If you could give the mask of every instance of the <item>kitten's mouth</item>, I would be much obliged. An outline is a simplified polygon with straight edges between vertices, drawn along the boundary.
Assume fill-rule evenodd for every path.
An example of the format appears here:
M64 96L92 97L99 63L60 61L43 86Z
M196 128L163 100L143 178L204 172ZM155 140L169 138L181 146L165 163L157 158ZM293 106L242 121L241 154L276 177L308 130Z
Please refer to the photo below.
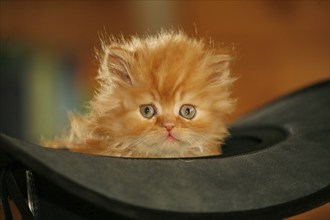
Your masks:
M175 137L170 133L169 132L166 138L167 141L177 141L177 138Z

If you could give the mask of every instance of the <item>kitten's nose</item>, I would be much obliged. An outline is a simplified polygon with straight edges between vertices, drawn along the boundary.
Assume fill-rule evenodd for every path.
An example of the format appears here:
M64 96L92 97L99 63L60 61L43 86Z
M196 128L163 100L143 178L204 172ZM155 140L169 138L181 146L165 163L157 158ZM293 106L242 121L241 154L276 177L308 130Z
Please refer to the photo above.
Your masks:
M174 127L174 123L165 123L164 122L163 127L165 127L165 128L169 133Z

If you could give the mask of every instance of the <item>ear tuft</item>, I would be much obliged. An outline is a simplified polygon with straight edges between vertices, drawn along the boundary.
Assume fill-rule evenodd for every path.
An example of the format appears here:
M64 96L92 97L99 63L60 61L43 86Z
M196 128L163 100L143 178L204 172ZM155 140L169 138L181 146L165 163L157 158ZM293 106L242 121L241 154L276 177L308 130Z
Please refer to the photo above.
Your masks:
M229 55L223 54L219 55L215 55L214 57L215 61L215 71L218 73L222 73L229 69L230 64L233 58Z
M213 55L211 63L213 63L211 65L213 73L210 75L209 80L210 81L209 85L224 86L228 86L232 84L236 79L231 76L230 71L230 65L233 58L232 56L225 54L216 54L218 55Z
M101 68L99 73L99 77L100 79L108 81L109 79L112 83L121 84L132 85L131 72L130 66L128 61L129 57L129 52L124 49L117 47L115 48L107 48L105 49L105 53L103 58L101 61Z

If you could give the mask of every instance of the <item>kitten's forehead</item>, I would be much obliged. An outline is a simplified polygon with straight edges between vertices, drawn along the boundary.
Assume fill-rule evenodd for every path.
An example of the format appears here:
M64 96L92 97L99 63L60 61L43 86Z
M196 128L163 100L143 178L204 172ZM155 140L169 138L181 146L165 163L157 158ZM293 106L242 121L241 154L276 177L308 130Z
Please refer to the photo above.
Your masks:
M191 92L185 92L181 89L177 89L175 93L165 93L155 89L150 89L152 90L144 90L143 101L145 104L150 103L160 106L173 108L186 103L194 104L194 98L196 98L193 91Z
M158 54L142 60L139 60L138 68L135 69L136 73L137 80L141 87L146 87L151 89L155 91L154 95L165 99L168 97L174 98L174 96L181 96L182 90L188 90L197 85L196 80L200 83L206 79L206 77L202 75L206 73L203 69L203 63L201 63L198 55L195 56L185 51L179 52L171 50L166 50L165 54L162 56Z
M156 102L162 105L173 106L178 103L183 104L193 104L197 102L205 103L206 98L209 102L211 97L214 101L220 98L221 94L224 90L224 85L231 80L224 77L219 77L222 75L227 76L222 71L219 75L219 70L223 71L217 64L221 62L222 57L216 56L214 51L205 45L203 41L197 40L193 40L184 36L178 35L174 37L168 36L167 38L147 39L143 41L138 40L131 49L134 55L130 57L129 63L131 72L130 73L134 87L141 89L146 96L140 102ZM217 96L211 95L209 94L217 94Z

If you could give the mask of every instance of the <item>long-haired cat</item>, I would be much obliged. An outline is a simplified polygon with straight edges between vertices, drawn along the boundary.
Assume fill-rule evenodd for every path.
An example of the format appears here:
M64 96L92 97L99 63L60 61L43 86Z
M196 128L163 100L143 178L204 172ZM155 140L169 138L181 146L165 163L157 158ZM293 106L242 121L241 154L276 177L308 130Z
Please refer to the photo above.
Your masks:
M133 37L128 40L114 38L102 43L102 49L99 53L100 66L97 78L99 86L95 95L89 103L90 112L86 115L70 114L71 129L68 133L55 140L43 144L55 148L65 147L74 152L127 157L151 157L155 158L186 157L216 155L221 153L221 145L228 132L226 126L226 116L232 111L234 102L230 90L234 78L230 77L229 65L232 57L220 48L216 48L212 42L207 42L202 39L191 38L181 31L163 31L155 36L147 36L143 38Z

